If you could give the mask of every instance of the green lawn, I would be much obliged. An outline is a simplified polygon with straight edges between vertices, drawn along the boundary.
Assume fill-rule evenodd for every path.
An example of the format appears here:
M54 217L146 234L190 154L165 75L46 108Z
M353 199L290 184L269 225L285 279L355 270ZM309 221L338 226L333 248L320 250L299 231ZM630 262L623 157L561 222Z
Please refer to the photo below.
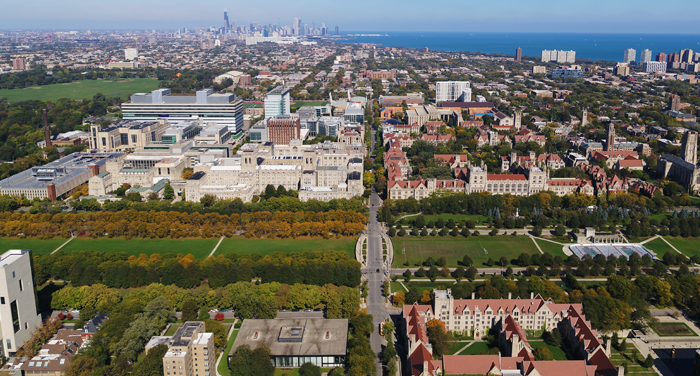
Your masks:
M552 353L555 360L567 360L566 354L564 350L560 347L558 347L547 344L543 341L535 341L529 340L529 342L533 351L538 347L545 347L549 349Z
M435 288L443 290L450 287L454 282L427 282L410 282L406 285L409 289L415 287L420 295L422 295L423 291L427 291L432 292Z
M4 253L8 250L13 249L25 249L32 250L32 253L36 255L45 255L51 253L68 239L62 238L47 239L49 240L30 238L23 239L17 238L0 238L0 252Z
M545 252L552 254L554 256L559 255L566 259L566 258L563 252L563 246L558 244L553 243L545 240L539 239L536 238L535 240L544 253Z
M677 254L663 239L658 238L643 244L643 246L657 254L657 257L662 258L665 253L670 252Z
M92 250L124 252L128 254L137 256L141 254L151 255L155 253L160 254L174 253L186 255L191 254L197 258L206 258L214 248L219 239L218 238L206 239L147 239L135 238L128 240L121 238L100 238L96 239L76 238L65 246L61 251L69 251Z
M396 237L392 239L395 253L393 266L397 268L405 267L404 263L408 262L410 266L420 264L430 257L436 260L443 255L447 258L447 265L451 267L457 267L465 255L469 255L473 261L475 267L483 267L490 257L497 263L501 256L507 257L510 263L523 252L534 254L539 252L530 238L526 236L519 236L503 235L491 236L483 234L479 236L472 236L468 238L447 236L443 237L438 236L416 237Z
M465 346L468 345L468 342L463 342L455 341L450 343L450 349L448 355L454 355Z
M181 328L183 324L171 324L166 333L165 336L173 336L179 328Z
M357 238L353 237L346 237L326 239L318 237L314 238L280 239L248 239L242 236L227 238L222 242L216 252L216 255L229 253L244 254L249 254L258 253L264 256L273 254L277 252L299 252L321 250L344 251L354 259L355 254L354 251Z
M696 238L690 237L686 238L680 237L672 237L668 236L670 237L665 237L666 240L681 252L685 254L686 256L691 257L695 255L700 255L700 238ZM660 257L664 256L662 254Z
M628 376L656 376L658 375L653 368L646 368L642 366L637 362L632 361L630 354L623 354L614 349L611 349L611 354L610 358L612 363L617 367L622 365L623 361L627 363L626 374ZM630 350L630 346L628 343L628 351ZM640 359L642 357L638 355Z
M217 370L220 375L225 376L230 376L230 371L228 367L228 355L239 331L237 329L232 332L231 336L228 341L225 350L221 356L223 357L219 363Z
M120 81L96 80L86 80L63 84L54 84L21 89L6 89L0 90L0 97L7 97L8 102L15 102L29 100L48 100L55 102L61 98L68 98L76 100L85 99L92 99L95 94L101 93L107 97L119 97L126 100L132 94L140 92L149 92L159 87L159 80L150 78L138 78Z
M402 291L403 293L407 292L399 282L391 282L391 288L392 292Z
M459 355L479 355L483 352L485 352L489 350L488 343L483 341L477 341L458 354ZM463 342L465 346L466 344L467 346L468 342Z

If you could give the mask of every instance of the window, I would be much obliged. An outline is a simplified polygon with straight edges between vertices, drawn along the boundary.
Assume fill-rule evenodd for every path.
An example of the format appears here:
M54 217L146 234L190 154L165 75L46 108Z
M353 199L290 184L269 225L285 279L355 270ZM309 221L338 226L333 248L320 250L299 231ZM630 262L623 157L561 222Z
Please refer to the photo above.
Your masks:
M17 277L16 276L15 272L16 273L14 270L12 273L13 278Z
M11 339L6 339L6 345L7 349L11 349L12 347L11 343Z
M19 288L20 292L23 291L23 283L21 279L19 281Z
M5 303L5 299L4 297L0 297L0 304L5 305L3 304L7 304Z
M12 324L13 324L14 332L17 333L20 329L20 325L17 306L17 302L16 301L12 301L10 305L11 305ZM8 348L10 348L9 345Z

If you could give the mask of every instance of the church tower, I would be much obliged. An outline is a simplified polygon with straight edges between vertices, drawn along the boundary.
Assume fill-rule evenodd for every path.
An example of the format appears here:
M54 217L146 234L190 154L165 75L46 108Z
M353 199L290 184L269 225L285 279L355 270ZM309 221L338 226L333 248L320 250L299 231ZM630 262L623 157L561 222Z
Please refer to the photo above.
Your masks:
M514 116L514 126L518 131L521 127L522 117L522 111L520 110L516 110Z
M611 122L608 127L607 141L606 143L605 150L608 151L614 151L615 130L614 126Z
M682 142L682 148L681 152L682 154L682 158L687 162L695 166L697 162L697 139L698 135L696 131L689 130L683 135Z
M587 117L588 113L587 108L583 108L582 116L581 121L581 127L585 127L586 126L588 122L588 118Z

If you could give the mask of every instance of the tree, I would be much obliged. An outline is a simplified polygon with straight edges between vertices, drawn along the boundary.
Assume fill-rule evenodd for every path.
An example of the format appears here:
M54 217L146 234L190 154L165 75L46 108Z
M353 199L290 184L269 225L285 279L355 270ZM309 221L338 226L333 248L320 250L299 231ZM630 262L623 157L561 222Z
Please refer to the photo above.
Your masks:
M321 371L320 367L317 366L312 363L308 362L303 364L302 365L299 369L299 375L302 376L321 376Z
M426 276L426 272L424 268L422 267L421 267L415 272L415 276L421 278L422 278Z
M168 345L160 344L148 350L145 357L133 367L132 375L137 376L159 376L163 375L163 356L168 352Z
M248 345L243 345L238 347L231 357L228 364L232 376L247 376L251 375L252 351Z
M275 368L270 359L271 352L268 346L263 343L258 345L251 355L251 361L250 374L254 376L274 376Z
M182 313L182 320L183 322L190 321L196 321L198 316L197 315L197 304L192 301L186 301L183 305L181 315Z
M163 190L163 198L166 199L172 199L174 196L174 190L170 184L169 180L168 183L167 181Z
M356 335L368 337L373 331L374 327L373 320L373 316L364 312L361 312L351 319L349 323Z
M501 256L499 260L499 264L503 267L505 267L508 263L508 258L504 256Z
M536 360L541 361L553 360L553 354L547 347L541 346L534 349L533 353L534 355Z
M643 363L643 366L647 368L651 368L653 366L654 362L654 360L650 353L648 354Z
M410 270L408 268L403 274L405 281L405 282L409 282L411 278L412 274Z
M489 258L486 263L487 266L492 267L493 267L495 263L493 259L494 258L489 257Z
M440 273L437 267L435 266L431 266L427 273L427 275L430 279L433 283Z
M462 265L466 267L470 267L473 266L473 262L471 258L467 255L465 255L462 260Z
M429 341L432 346L433 351L433 355L437 358L441 358L442 356L447 354L450 348L450 340L448 332L446 331L445 324L441 321L437 319L432 319L426 323L428 333Z
M406 299L405 295L403 291L397 291L392 297L392 301L393 305L399 307L403 305Z
M556 226L554 231L554 235L558 236L562 236L566 234L566 230L564 226L560 224Z
M200 199L200 203L201 203L203 207L208 208L212 206L216 201L216 196L210 194L206 194Z

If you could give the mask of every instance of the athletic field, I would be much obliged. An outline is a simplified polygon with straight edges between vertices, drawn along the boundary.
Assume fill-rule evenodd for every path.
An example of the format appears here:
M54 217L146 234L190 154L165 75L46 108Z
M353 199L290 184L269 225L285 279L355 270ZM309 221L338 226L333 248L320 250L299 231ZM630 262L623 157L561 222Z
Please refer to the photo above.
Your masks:
M15 102L29 100L48 100L55 102L61 98L67 98L75 100L88 99L92 99L95 94L101 93L107 97L119 97L126 100L130 95L140 92L149 92L158 88L160 82L156 79L146 78L138 78L127 80L118 81L100 80L85 80L62 84L56 84L32 87L23 89L4 89L0 90L0 97L6 97L9 102Z

